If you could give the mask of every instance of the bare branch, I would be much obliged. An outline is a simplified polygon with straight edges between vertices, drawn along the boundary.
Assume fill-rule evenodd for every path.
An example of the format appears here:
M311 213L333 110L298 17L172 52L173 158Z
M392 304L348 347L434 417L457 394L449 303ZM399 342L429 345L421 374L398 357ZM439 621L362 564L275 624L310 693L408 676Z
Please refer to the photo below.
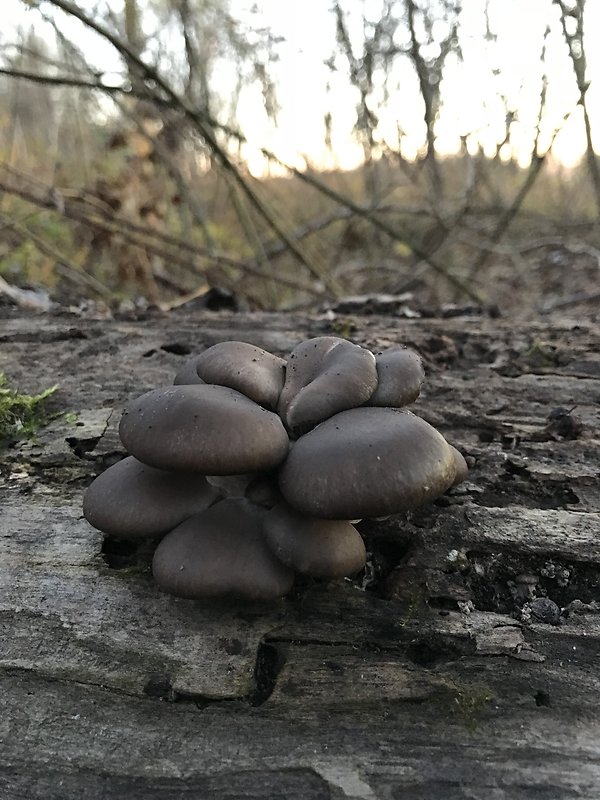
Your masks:
M415 23L416 8L413 0L405 0L411 45L410 54L418 79L421 94L424 104L424 119L426 127L427 147L426 159L429 166L432 179L432 187L435 194L439 196L442 192L442 180L436 157L434 126L435 117L434 88L430 80L431 75L422 56L420 47L416 32Z
M590 84L587 78L587 62L584 41L584 26L585 0L575 0L575 8L569 8L563 0L553 0L560 7L560 17L564 37L567 44L579 93L578 103L582 106L586 136L586 159L593 185L598 212L600 215L600 169L593 145L592 128L586 97ZM575 30L570 32L567 20L574 20Z
M146 97L146 95L136 95L131 88L124 86L107 84L101 81L100 76L95 80L89 80L83 77L64 75L47 75L20 70L0 67L0 75L4 75L13 78L22 79L41 84L58 87L66 87L99 90L108 94L121 94L121 95Z
M555 129L547 149L541 154L536 151L532 152L532 159L525 178L511 204L502 213L489 237L490 244L496 245L502 238L519 212L524 201L534 185L551 151L557 136L573 112L572 110L564 115L560 123ZM481 251L480 255L476 258L469 271L470 277L475 277L487 262L493 250L489 249Z
M124 218L109 214L107 210L63 195L61 204L57 208L56 193L48 186L46 192L35 191L0 181L0 191L17 196L39 207L46 208L59 213L92 229L99 229L122 237L131 243L147 250L160 257L203 275L209 267L225 266L268 280L275 280L279 283L318 297L323 295L322 291L301 281L267 271L250 262L239 261L223 254L212 253L175 237L162 234L154 229L137 225ZM203 265L198 262L198 258L204 258L209 262Z
M370 221L372 225L387 234L391 239L407 245L418 259L425 262L436 272L441 275L457 290L477 303L483 303L482 299L473 287L465 283L417 245L410 241L410 237L405 232L398 229L377 215L377 209L363 207L352 200L331 188L311 174L303 172L287 164L268 151L263 149L263 153L267 158L271 158L302 180L333 200L341 206L350 210L355 214Z
M310 261L297 242L293 240L273 213L265 204L236 167L207 124L204 115L198 112L168 84L158 71L146 63L126 44L103 25L92 18L69 0L46 0L51 4L79 20L87 27L94 31L113 46L129 64L133 65L139 72L140 80L148 91L148 99L164 96L183 112L199 133L221 166L230 173L257 212L286 244L289 250L307 269L311 275L323 283L332 294L336 294L335 288L323 268Z
M52 247L39 236L24 225L21 221L15 220L3 215L3 222L2 227L14 230L23 241L32 241L39 251L53 260L55 272L73 282L83 285L88 289L105 300L112 300L112 294L110 289L97 279L80 269L61 253Z

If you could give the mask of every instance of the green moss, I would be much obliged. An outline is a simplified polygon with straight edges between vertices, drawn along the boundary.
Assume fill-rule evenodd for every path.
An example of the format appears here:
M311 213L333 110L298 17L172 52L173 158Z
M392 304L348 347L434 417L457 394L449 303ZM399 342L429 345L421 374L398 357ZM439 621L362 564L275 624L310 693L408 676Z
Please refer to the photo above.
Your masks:
M352 333L356 331L356 324L351 319L345 318L337 318L332 320L329 327L332 333L342 338L349 339Z
M451 679L443 681L444 689L444 705L448 705L450 712L459 718L469 732L474 734L481 719L493 698L493 693L490 688L484 685L469 685L459 683Z
M558 355L555 345L535 339L532 343L530 347L524 354L528 365L534 368L544 368L559 366Z
M408 606L400 621L400 626L404 627L410 623L415 617L417 612L424 602L425 598L424 591L419 589L411 594Z
M54 394L58 387L57 385L49 388L36 395L21 394L8 386L5 375L0 372L0 441L18 438L28 438L34 436L37 430L49 421L44 406L45 400Z
M151 565L147 563L140 563L129 566L111 570L111 575L114 575L118 577L126 577L147 575L151 575Z

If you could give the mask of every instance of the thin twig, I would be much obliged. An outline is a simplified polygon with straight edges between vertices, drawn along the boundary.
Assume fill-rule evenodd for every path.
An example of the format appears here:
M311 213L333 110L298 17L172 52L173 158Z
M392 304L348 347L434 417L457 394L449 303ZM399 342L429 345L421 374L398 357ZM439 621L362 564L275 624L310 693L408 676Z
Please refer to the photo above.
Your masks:
M543 237L533 240L509 245L501 244L493 244L486 240L479 240L468 235L463 231L456 235L456 239L478 249L488 249L497 254L511 256L528 252L545 247L562 247L571 253L588 255L595 259L600 269L600 249L583 242L569 242L560 237Z
M340 194L309 173L305 173L292 166L287 164L263 148L263 153L267 158L271 158L300 179L330 198L340 205L351 210L355 214L370 221L375 227L383 231L393 240L406 244L418 259L425 262L435 271L446 279L452 286L477 303L483 302L477 291L469 285L465 283L421 248L410 241L407 235L376 215L377 209L363 207L347 197Z
M551 151L558 134L574 111L572 110L564 115L560 124L556 127L546 150L542 153L534 152L526 177L510 205L504 210L488 238L492 245L498 244L516 217L523 203L536 181ZM486 250L482 250L471 266L468 274L474 278L488 261L492 251L488 247Z
M600 299L600 291L591 293L579 292L567 298L559 298L553 301L550 301L542 305L540 309L541 313L548 313L553 310L561 308L565 308L593 301Z
M79 76L59 75L51 76L28 71L0 67L0 74L12 78L21 79L40 84L57 87L79 88L89 90L99 90L108 94L115 94L131 96L136 96L136 93L130 88L122 85L106 84L99 79L95 80L88 80ZM143 95L139 92L137 96L147 99L147 95Z
M424 105L424 120L426 128L427 149L426 158L432 180L432 188L435 195L440 197L443 192L441 176L436 156L434 127L435 107L434 99L435 95L434 86L431 80L432 76L423 57L417 36L415 24L415 18L417 9L413 0L405 0L407 19L410 36L410 56L417 75L421 95Z
M0 190L19 197L35 205L52 210L94 229L98 229L121 236L131 243L147 250L160 257L184 267L193 269L203 275L209 266L226 266L268 280L273 280L274 275L250 263L238 261L227 256L219 254L209 254L182 240L158 235L153 229L135 225L122 218L111 220L105 217L91 216L75 204L66 201L60 210L50 195L41 197L29 191L0 182ZM277 281L282 284L317 297L322 297L324 293L310 284L278 274ZM207 258L211 263L203 268L193 259L199 256ZM163 246L152 243L151 238L169 239ZM189 255L180 255L177 250L186 251Z
M564 38L567 44L579 95L578 104L582 106L586 139L586 159L588 168L592 181L597 209L600 215L600 169L594 146L592 134L592 125L588 109L587 94L590 84L586 76L587 66L586 51L584 45L584 32L585 0L577 0L574 8L567 7L563 0L553 0L560 7L560 17ZM567 17L575 21L575 33L570 33L567 23Z
M476 290L462 281L443 265L408 239L407 235L375 216L372 208L364 208L355 203L349 198L335 191L314 176L286 163L269 150L262 148L261 151L265 158L283 168L354 214L369 220L373 226L379 229L396 241L400 241L406 244L420 261L424 261L436 272L441 275L456 289L476 302L483 302ZM199 112L189 109L184 101L160 80L159 87L168 91L170 103L152 93L152 101L160 105L177 106L195 121L197 129L202 133L205 127L219 130L234 138L241 144L246 143L246 139L242 134L207 117ZM158 75L137 58L128 48L108 31L63 0L48 0L64 10L76 16L103 36L121 52L138 60L140 67L146 69L149 79L159 82ZM68 79L68 85L127 95L144 96L121 87L110 86L99 81L89 81ZM269 218L265 217L284 244L284 248L277 248L277 254L289 249L296 255L294 248L290 246L290 236L282 236L280 226L270 224L272 215L269 211ZM248 195L248 186L232 163L227 159L223 164L241 186L244 192ZM63 79L52 79L30 73L19 72L16 76L44 82L57 83ZM330 281L326 279L321 269L316 274L310 271L331 290ZM212 149L214 138L211 133L207 142ZM4 74L15 74L15 71L4 70ZM217 145L219 153L226 153ZM250 196L251 204L256 205ZM270 254L268 246L265 251Z
M11 229L24 241L31 241L39 251L54 261L54 268L57 273L74 282L84 285L97 295L106 300L111 300L113 295L109 288L97 279L80 269L61 253L52 247L43 239L20 222L3 216L3 227Z
M18 194L25 199L47 208L54 208L60 210L63 204L74 204L83 214L98 213L120 231L127 230L134 234L159 240L162 244L186 251L195 256L200 256L215 260L221 264L241 269L252 267L252 263L239 260L217 251L211 250L155 229L140 225L114 212L112 208L93 195L83 195L79 192L53 187L0 161L0 168L22 181L25 181L38 189L38 195L31 188L25 189L19 186L0 185L0 187L13 194Z

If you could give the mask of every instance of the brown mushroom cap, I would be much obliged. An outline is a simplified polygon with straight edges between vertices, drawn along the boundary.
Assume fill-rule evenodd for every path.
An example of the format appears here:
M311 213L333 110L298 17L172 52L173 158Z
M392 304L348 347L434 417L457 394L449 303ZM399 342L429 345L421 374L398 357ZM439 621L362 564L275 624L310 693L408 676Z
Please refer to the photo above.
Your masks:
M377 385L377 373L374 356L371 352L346 340L335 337L317 337L301 343L293 350L288 361L285 383L279 400L278 411L288 430L304 432L320 422L343 410L359 406L369 399Z
M219 496L218 491L207 482L203 476L197 474L181 473L174 474L148 466L130 456L115 464L95 479L85 493L83 504L83 513L88 522L96 528L112 535L127 538L150 537L166 533L187 518L209 507Z
M264 518L264 529L267 543L279 560L296 571L317 578L336 578L351 575L364 567L366 560L366 552L363 540L356 529L348 521L310 518L303 516L284 503L273 508Z
M423 365L420 357L415 351L399 346L395 346L376 355L376 362L378 378L377 388L369 399L366 405L400 408L414 401L419 395L425 376Z
M185 598L235 597L261 601L273 600L281 597L291 590L294 578L293 572L276 559L265 542L259 514L245 501L223 500L209 509L186 520L165 537L158 546L153 559L153 574L159 586L169 593Z
M441 434L426 422L408 411L388 408L363 407L342 412L327 420L296 441L279 473L280 488L285 499L296 509L310 516L332 519L352 519L366 517L378 517L417 507L436 498L451 486L457 473L452 450Z
M259 404L271 409L276 409L285 378L285 360L249 343L238 341L225 341L212 346L183 366L176 376L174 383L178 385L188 383L206 383L224 386L237 390Z
M180 385L151 391L131 403L125 411L120 424L120 437L127 450L144 463L166 470L196 471L206 475L232 475L272 469L282 462L288 451L289 441L280 418L233 389L211 385Z

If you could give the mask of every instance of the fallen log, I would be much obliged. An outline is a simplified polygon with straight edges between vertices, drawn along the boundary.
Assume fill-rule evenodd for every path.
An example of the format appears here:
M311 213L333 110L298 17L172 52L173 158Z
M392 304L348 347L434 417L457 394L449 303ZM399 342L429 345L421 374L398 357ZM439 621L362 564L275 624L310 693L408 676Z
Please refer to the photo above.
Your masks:
M41 316L7 312L0 320L0 370L20 391L37 392L58 382L50 407L55 415L32 439L9 443L0 456L0 796L4 799L201 798L548 798L597 798L600 781L600 460L598 453L600 382L600 328L592 321L556 318L530 323L470 316L425 320L393 316L180 312L107 320L65 313ZM305 337L327 334L343 335L374 350L403 342L423 356L429 376L414 408L466 456L471 468L468 479L429 507L382 521L364 520L359 526L369 553L368 570L351 581L301 583L285 601L265 607L202 604L163 595L151 581L147 548L102 536L81 518L81 495L92 478L124 454L116 432L122 407L134 396L170 382L186 356L226 339L242 339L282 356Z

